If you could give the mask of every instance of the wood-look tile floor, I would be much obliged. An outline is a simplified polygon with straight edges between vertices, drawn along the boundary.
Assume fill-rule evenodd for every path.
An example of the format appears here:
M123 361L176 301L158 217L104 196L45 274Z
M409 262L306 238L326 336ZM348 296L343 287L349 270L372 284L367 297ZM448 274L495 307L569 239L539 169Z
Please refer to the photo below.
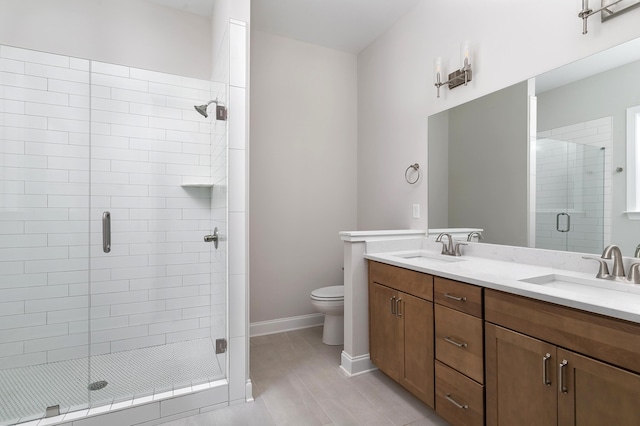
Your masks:
M165 426L244 425L248 426L285 425L299 426L308 425L381 425L444 426L449 425L432 410L381 372L376 371L348 378L339 369L341 346L328 346L321 343L322 327L313 328L251 338L251 373L255 402L236 405L166 423Z

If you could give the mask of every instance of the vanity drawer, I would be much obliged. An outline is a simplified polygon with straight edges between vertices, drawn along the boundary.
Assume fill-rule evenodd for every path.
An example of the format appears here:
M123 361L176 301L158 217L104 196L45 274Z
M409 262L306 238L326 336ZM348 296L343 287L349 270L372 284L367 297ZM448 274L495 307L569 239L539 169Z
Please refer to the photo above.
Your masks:
M439 304L461 311L480 318L482 317L482 287L480 287L439 277L434 277L434 301Z
M489 289L485 293L485 315L487 321L609 363L640 373L640 323L631 322L515 295Z
M381 284L426 300L433 301L433 276L426 274L373 261L369 261L369 280L376 283Z
M435 365L435 400L436 412L447 421L453 425L480 426L484 424L484 387L456 371L441 363L436 360Z
M480 383L484 383L483 338L483 323L482 319L436 304L434 308L435 312L435 347L436 359L444 363Z

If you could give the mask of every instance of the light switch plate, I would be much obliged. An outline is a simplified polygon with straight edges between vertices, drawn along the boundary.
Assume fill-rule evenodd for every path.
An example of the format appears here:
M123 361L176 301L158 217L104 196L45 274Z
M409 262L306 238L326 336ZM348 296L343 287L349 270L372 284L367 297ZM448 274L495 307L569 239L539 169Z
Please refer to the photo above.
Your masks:
M413 214L413 218L416 219L420 218L420 204L413 204L413 208L412 210Z

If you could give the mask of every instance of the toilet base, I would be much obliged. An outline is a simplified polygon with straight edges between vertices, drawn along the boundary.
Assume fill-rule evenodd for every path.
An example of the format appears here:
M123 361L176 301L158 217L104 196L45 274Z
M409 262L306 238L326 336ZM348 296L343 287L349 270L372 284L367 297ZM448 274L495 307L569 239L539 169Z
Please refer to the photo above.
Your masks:
M325 318L324 322L322 342L327 345L342 345L344 342L344 315L333 315L325 314Z

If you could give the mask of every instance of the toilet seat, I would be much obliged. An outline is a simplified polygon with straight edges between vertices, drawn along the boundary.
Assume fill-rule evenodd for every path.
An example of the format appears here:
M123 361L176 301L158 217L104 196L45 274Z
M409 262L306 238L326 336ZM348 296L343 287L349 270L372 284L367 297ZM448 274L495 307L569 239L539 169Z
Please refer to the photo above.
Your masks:
M338 286L331 286L319 288L312 291L311 296L311 300L322 301L344 301L344 288L343 284Z

